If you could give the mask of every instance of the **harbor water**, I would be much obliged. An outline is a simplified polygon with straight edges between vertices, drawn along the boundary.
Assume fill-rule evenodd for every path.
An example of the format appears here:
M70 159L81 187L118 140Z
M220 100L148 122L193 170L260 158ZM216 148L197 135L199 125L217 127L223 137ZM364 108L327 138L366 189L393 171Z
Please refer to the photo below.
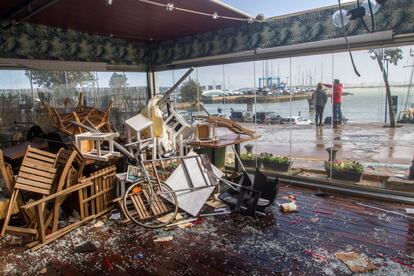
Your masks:
M352 93L352 95L343 96L342 110L343 116L349 120L348 123L372 123L370 122L383 123L385 120L385 96L386 98L385 88L345 88L344 91L347 92ZM283 117L298 116L300 111L302 117L314 120L314 115L309 112L308 100L296 100L298 101L269 103L256 103L256 111L276 112ZM217 113L218 107L222 108L222 112L231 115L231 109L238 111L247 110L247 104L205 104L206 109L211 113ZM392 87L392 95L398 96L398 108L396 116L398 117L399 111L403 109L406 101L407 89L406 87ZM332 112L332 104L329 98L325 108L324 117L331 116Z

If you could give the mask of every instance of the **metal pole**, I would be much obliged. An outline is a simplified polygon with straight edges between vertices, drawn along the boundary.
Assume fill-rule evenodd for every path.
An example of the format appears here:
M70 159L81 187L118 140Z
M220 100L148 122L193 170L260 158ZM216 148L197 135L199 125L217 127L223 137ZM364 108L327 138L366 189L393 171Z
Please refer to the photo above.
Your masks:
M388 105L387 91L386 90L385 97L385 123L387 123L388 109L387 111ZM386 63L386 69L387 79L388 77L388 61L389 60L385 59Z

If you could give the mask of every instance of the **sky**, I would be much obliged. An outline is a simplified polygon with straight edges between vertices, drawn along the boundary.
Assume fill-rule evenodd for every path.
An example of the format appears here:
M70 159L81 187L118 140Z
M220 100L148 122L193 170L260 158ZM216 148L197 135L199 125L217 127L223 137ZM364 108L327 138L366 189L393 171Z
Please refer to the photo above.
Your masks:
M239 88L259 86L258 79L265 75L274 76L279 75L282 81L286 81L294 86L308 81L312 78L316 81L330 82L334 78L338 78L345 84L353 85L364 84L382 84L382 76L377 64L371 59L366 51L353 52L357 67L362 76L357 78L354 72L347 52L341 53L313 56L287 58L276 60L241 63L197 68L191 77L198 80L201 85L219 84L226 88L235 90ZM277 0L223 0L223 2L252 15L263 13L267 17L282 15L325 6L337 4L337 0L291 0L287 1ZM403 66L412 65L414 61L409 54L412 47L403 47L404 59L396 66L390 66L390 80L394 83L409 83L411 69ZM30 88L30 83L23 71L0 70L0 89L19 88ZM184 74L185 70L176 70L157 73L159 86L169 87ZM146 82L145 73L127 73L129 86L145 86ZM113 72L98 72L99 87L108 87L109 79ZM342 0L344 4L350 0Z
M288 0L290 1L282 0L222 0L222 2L236 8L253 16L255 16L260 13L264 14L266 18L276 16L288 14L317 8L327 6L338 4L338 0ZM342 0L341 3L351 2L354 0Z

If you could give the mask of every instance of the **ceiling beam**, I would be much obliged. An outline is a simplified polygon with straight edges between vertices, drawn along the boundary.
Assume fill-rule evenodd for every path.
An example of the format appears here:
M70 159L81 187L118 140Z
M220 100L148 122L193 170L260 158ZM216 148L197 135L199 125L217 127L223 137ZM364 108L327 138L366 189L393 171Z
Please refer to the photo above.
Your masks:
M26 20L32 17L42 11L55 4L61 0L49 0L45 3L43 4L38 7L34 10L33 10L26 15L22 18L17 21L20 22L21 22Z
M31 5L38 1L39 0L27 0L21 5L20 5L4 15L2 15L2 19L12 20L13 19L18 15L24 11L29 11Z

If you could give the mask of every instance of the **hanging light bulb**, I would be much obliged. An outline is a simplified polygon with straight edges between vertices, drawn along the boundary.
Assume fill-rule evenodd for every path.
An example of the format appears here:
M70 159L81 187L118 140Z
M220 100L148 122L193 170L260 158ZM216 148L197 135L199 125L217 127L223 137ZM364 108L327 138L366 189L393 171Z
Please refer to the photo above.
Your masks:
M112 5L113 0L106 0L106 4L108 5Z
M250 17L247 19L248 24L249 23L250 24L254 23L254 18Z
M175 8L173 3L167 3L166 6L166 10L169 11L173 11L174 9Z
M341 16L341 10L336 11L333 15L332 17L333 23L335 26L341 28L345 26L350 22L350 17L347 15L349 11L342 9L342 19ZM343 23L342 21L343 19Z
M216 12L215 11L212 15L212 18L215 20L217 20L219 17L218 13Z
M376 14L381 6L376 0L364 0L361 5L361 6L365 8L366 12L367 15L371 15L371 11L369 6L369 2L371 3L372 13L375 14Z

